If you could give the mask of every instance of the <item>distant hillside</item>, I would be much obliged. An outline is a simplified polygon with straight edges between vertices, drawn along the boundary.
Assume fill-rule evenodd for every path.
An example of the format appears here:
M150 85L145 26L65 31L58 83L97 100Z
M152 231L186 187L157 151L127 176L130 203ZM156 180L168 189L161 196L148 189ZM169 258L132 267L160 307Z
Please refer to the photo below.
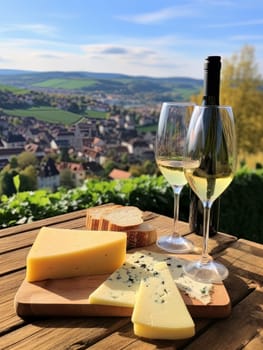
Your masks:
M0 70L0 84L20 88L32 90L39 90L47 92L83 93L88 94L100 93L132 96L136 99L141 100L152 100L158 102L164 100L187 100L190 96L199 92L202 87L202 80L183 77L159 78L155 78L140 76L136 77L122 74L104 73L78 72L39 72L8 70Z

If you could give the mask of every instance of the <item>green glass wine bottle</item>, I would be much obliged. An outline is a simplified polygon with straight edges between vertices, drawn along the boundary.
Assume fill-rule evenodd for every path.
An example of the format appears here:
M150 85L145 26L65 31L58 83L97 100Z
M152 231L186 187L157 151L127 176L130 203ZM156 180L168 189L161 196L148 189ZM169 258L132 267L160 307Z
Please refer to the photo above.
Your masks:
M210 56L205 60L204 69L204 94L202 102L202 105L207 106L214 106L219 105L220 83L221 60L221 56ZM190 229L198 235L203 235L203 207L202 203L195 193L191 191L189 214L189 221ZM213 236L217 233L219 224L220 206L220 198L218 198L213 204L211 209L209 231L209 235Z

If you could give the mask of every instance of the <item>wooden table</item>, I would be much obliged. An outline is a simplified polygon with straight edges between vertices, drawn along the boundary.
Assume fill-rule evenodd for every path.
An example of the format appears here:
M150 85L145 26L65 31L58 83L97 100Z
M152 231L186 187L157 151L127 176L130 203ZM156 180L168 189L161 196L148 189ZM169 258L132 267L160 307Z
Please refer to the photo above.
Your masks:
M39 350L57 349L97 349L101 350L136 349L180 349L195 350L199 349L228 350L238 349L255 350L263 348L263 258L263 245L252 242L221 233L209 240L209 250L214 257L225 264L229 268L230 274L225 282L225 286L231 299L232 309L230 316L223 319L195 319L196 327L196 334L194 338L181 341L148 341L137 338L133 333L133 327L129 317L121 317L43 318L27 322L16 315L14 308L14 297L25 276L25 262L26 256L41 226L55 226L65 228L84 228L86 210L76 212L42 220L32 223L0 230L0 273L1 277L0 286L1 309L0 316L0 349L35 349ZM167 217L147 212L144 217L157 228L159 234L167 233L172 224L172 219ZM201 245L201 237L194 234L188 234L199 248ZM187 234L189 226L181 221L180 226L182 233Z

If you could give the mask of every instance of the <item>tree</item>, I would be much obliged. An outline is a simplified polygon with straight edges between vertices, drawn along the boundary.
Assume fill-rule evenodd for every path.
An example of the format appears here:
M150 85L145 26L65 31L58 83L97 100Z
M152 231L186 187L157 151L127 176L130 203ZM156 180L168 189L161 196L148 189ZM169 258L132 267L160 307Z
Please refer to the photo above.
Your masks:
M67 169L62 169L60 172L60 185L63 187L68 189L76 187L75 186L74 180L73 178L73 174L70 169L66 168Z
M236 123L238 142L238 149L245 152L254 153L263 148L263 121L263 111L262 106L263 96L263 92L260 88L262 87L262 80L255 62L254 48L250 46L245 45L239 54L234 54L231 59L224 61L222 73L221 96L221 104L231 105L232 106Z
M9 165L11 169L16 169L18 167L18 163L17 158L18 157L14 156L10 159Z
M238 148L239 153L243 152L252 153L257 153L258 151L263 149L263 111L262 107L263 95L262 87L263 83L260 75L258 72L258 68L255 62L255 56L253 47L246 45L241 49L240 53L235 54L229 59L224 59L222 67L222 73L221 86L220 101L222 105L230 105L233 110L236 125ZM202 100L203 92L202 90L197 96L192 96L191 100L196 103L200 104Z
M67 148L63 148L65 147L61 148L60 159L63 162L70 162L69 149Z
M0 193L1 195L4 194L8 196L10 196L16 193L16 189L14 184L13 177L17 175L17 173L13 172L9 172L3 171L1 172L0 181Z
M28 166L20 172L20 191L24 191L35 190L37 189L37 171L35 166L31 165Z
M28 152L24 151L26 152L23 152L17 156L17 160L18 166L20 169L24 169L28 166L30 165L37 166L38 162L36 155L34 153Z

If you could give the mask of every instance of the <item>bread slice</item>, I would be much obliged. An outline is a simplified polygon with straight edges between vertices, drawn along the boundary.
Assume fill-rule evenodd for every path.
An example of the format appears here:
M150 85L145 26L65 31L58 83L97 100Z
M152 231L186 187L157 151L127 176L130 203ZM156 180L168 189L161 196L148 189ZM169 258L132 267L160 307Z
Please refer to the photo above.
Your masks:
M121 205L114 204L112 205L107 205L99 207L88 208L87 210L86 219L86 228L89 230L99 230L100 228L100 224L102 220L103 215L117 208L122 207ZM108 227L106 227L105 230L108 230Z
M121 206L123 207L113 209L113 210L107 213L103 214L102 219L100 225L100 230L104 229L105 231L105 227L108 227L108 230L115 231L126 231L131 228L133 228L143 223L143 217L142 219L143 212L138 208L134 206Z
M148 246L155 243L157 239L157 231L151 224L144 222L135 228L130 229L126 230L127 236L127 249L142 247Z
M127 249L147 246L152 244L156 242L157 237L157 233L155 228L150 224L143 221L143 212L138 208L134 206L128 206L116 205L107 205L99 207L89 208L87 209L86 222L86 228L89 230L112 231L122 231L127 233Z

